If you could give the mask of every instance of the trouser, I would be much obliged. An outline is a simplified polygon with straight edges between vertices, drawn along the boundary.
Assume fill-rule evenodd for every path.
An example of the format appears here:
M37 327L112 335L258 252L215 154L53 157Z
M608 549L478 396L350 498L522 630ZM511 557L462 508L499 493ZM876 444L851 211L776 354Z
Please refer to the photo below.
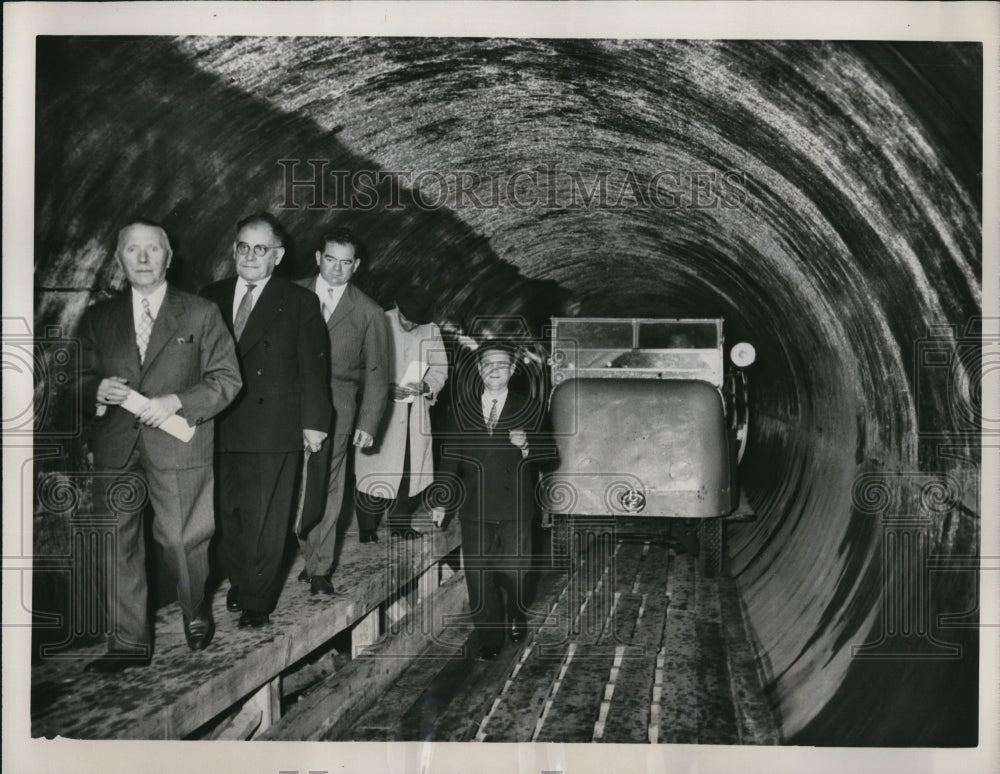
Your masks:
M495 522L461 519L463 565L475 629L481 646L485 650L499 651L503 645L507 623L515 618L525 618L529 601L526 591L528 574L531 566L531 530L529 524L512 521Z
M407 529L411 525L412 515L421 505L422 491L410 496L403 496L402 492L408 492L410 487L410 450L409 433L407 431L404 454L403 469L395 498L384 497L356 490L355 503L359 532L373 532L377 530L383 514L388 513L390 529L397 530Z
M94 478L94 509L113 514L117 522L114 544L114 576L107 585L106 607L109 617L108 650L135 652L149 657L151 637L148 620L148 594L145 563L144 512L147 501L153 508L153 537L163 550L164 560L171 575L176 580L178 598L183 615L190 619L199 614L205 599L205 585L208 575L208 547L214 531L213 502L213 470L211 464L182 469L158 469L149 458L140 438L124 466L118 469L97 469Z
M352 435L341 433L333 433L317 454L329 457L329 476L327 480L327 491L321 520L303 537L298 538L300 549L305 559L305 570L310 576L319 575L327 575L332 569L336 539L336 529L342 505L345 486L347 461Z
M228 452L220 453L220 523L219 558L232 586L237 589L237 601L245 611L269 613L274 609L282 586L280 569L291 513L295 482L302 451L256 453Z

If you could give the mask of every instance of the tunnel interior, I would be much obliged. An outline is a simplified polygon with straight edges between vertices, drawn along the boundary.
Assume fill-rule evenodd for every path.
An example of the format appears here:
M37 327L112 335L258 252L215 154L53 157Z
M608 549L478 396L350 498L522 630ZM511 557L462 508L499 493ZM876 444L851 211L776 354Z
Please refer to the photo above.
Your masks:
M750 373L753 410L741 481L758 518L728 527L729 561L766 667L769 695L787 742L795 744L969 746L977 739L977 573L949 570L949 559L978 556L981 278L982 46L973 43L375 38L45 38L37 40L34 282L35 327L58 326L70 337L85 306L124 287L112 250L119 225L138 215L162 221L175 244L171 280L189 291L231 274L232 226L245 214L266 209L278 215L293 239L280 271L295 278L309 273L320 233L331 223L353 226L365 244L360 287L388 307L396 284L411 278L433 290L441 319L470 330L481 316L508 315L539 333L551 315L724 318L727 342L751 341L758 354ZM36 499L34 554L64 553L68 530L41 493ZM78 436L63 460L36 463L36 475L86 468L86 443ZM64 398L41 420L40 438L66 422ZM60 590L46 586L40 604L59 608Z

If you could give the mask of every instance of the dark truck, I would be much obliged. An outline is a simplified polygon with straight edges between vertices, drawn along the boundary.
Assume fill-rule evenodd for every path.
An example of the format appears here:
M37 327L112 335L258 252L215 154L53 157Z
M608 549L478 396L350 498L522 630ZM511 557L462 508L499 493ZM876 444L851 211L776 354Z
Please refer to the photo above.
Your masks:
M753 517L738 484L738 464L746 447L748 419L747 378L743 369L755 360L753 346L741 342L731 349L731 368L725 363L722 319L553 318L550 357L551 391L549 409L559 453L558 466L544 476L540 487L544 526L552 526L553 558L571 557L572 536L582 528L612 531L618 536L652 536L666 539L697 555L704 576L718 576L723 566L723 519Z

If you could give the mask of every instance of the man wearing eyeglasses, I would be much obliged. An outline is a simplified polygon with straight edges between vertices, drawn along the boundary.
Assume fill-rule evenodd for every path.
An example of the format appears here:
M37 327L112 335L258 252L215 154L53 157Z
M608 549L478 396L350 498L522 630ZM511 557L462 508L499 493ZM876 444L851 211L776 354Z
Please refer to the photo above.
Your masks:
M284 256L284 232L279 222L267 212L247 217L238 224L233 253L237 276L209 285L201 294L217 303L235 339L245 387L218 421L219 479L219 558L231 584L227 597L227 610L241 613L240 628L266 626L281 589L280 565L292 508L294 486L303 448L316 452L321 449L331 421L331 405L328 394L329 343L317 296L295 284L271 275Z
M298 579L310 582L311 593L332 594L334 590L329 576L332 568L337 524L345 492L347 452L351 445L363 449L371 446L385 408L388 394L388 333L384 309L350 282L360 266L359 242L355 234L347 228L334 228L323 235L323 248L315 252L318 274L298 282L320 301L331 346L330 388L335 412L335 424L328 450L322 454L329 457L327 485L320 520L299 542L306 566ZM361 542L369 543L377 541L374 530L362 529Z

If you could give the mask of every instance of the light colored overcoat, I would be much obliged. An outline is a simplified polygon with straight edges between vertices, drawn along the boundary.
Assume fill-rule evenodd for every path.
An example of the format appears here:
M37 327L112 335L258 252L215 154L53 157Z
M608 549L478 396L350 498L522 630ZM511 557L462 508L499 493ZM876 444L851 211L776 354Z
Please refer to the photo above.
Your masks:
M409 364L414 361L428 366L422 378L431 390L430 395L418 396L412 404L393 401L390 396L380 422L373 446L368 449L355 449L355 469L358 489L363 492L389 498L397 497L401 480L407 435L409 431L411 471L408 496L415 495L431 484L434 478L430 410L447 379L448 360L439 328L434 322L420 325L410 331L403 331L396 308L385 313L389 334L389 382L394 384L403 378Z

